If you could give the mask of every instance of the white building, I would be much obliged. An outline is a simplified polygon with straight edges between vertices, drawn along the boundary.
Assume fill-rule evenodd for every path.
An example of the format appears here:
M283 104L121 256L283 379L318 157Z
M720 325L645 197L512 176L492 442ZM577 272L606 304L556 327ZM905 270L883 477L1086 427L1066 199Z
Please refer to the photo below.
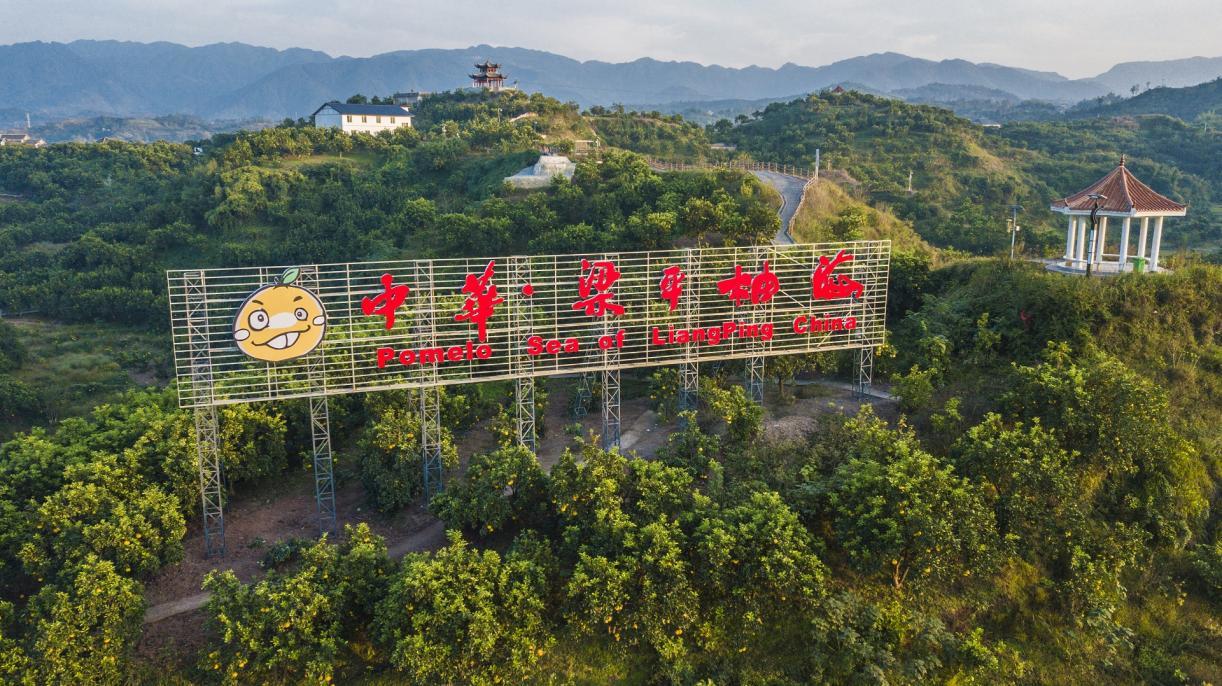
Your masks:
M34 138L25 133L0 133L0 147L7 146L19 146L42 147L46 145L45 139L38 138Z
M565 156L544 154L539 159L533 166L524 168L513 176L505 177L504 181L519 189L536 189L548 187L557 175L571 180L575 172L576 164Z
M374 134L383 131L412 126L412 115L407 107L396 105L349 104L332 101L321 106L312 115L315 128L338 128L349 134L360 132Z

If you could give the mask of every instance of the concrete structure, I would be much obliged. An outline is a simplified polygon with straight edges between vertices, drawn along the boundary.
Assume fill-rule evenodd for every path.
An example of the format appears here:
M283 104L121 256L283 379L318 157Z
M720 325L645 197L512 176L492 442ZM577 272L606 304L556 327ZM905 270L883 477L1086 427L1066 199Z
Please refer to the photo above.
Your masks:
M338 128L348 134L360 132L373 134L412 125L412 116L409 109L400 105L349 104L332 101L321 106L312 115L315 128Z
M416 105L426 97L430 95L430 92L424 91L409 91L405 92L397 92L392 95L393 104L407 107L409 108Z
M11 146L18 146L41 147L47 145L44 139L31 137L28 133L0 133L0 147Z
M571 179L575 171L576 164L566 156L543 154L532 167L526 167L513 176L505 177L505 181L515 188L524 189L535 189L548 187L555 176L562 176L567 179Z
M1164 218L1186 216L1186 206L1159 194L1136 178L1125 166L1123 155L1118 166L1105 176L1083 190L1052 203L1050 210L1069 217L1064 255L1047 266L1050 270L1066 272L1084 273L1089 269L1095 273L1119 273L1133 270L1136 257L1147 261L1147 271L1160 271L1159 259ZM1114 245L1114 251L1108 250L1109 219L1116 219L1121 224L1118 240ZM1135 218L1140 224L1136 250L1132 244L1132 229ZM1096 211L1097 230L1091 231L1091 212ZM1153 231L1152 242L1148 243L1151 227Z

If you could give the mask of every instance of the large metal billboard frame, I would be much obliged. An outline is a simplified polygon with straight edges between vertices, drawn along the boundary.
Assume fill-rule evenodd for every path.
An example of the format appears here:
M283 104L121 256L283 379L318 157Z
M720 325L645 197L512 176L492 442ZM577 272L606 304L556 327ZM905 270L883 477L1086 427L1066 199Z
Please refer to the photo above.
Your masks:
M181 406L189 408L376 391L647 367L877 346L883 342L890 241L857 241L840 243L678 249L661 251L373 262L171 271L167 273L174 353ZM277 363L251 359L237 347L235 314L256 291L273 283L286 268L300 269L299 285L315 294L326 310L326 334L319 347L305 356ZM609 263L619 272L604 303L623 309L619 315L578 308L581 281L600 263ZM488 276L498 298L482 339L473 320L458 318L471 295L463 290L469 278ZM838 297L815 298L811 289L822 259L833 260L843 259L828 272L832 279L860 285L860 290ZM736 276L746 286L746 277L774 274L778 291L765 301L747 292L725 293L725 283ZM668 268L678 268L684 276L678 301L663 299L661 283ZM367 313L367 307L387 306L387 287L408 286L406 298L388 315ZM702 340L682 343L685 332ZM771 324L769 336L753 329Z
M690 248L657 251L321 264L167 271L167 282L180 407L194 409L206 555L224 555L223 479L218 440L218 407L231 404L309 398L316 503L322 533L336 531L336 514L327 399L332 395L400 389L418 389L425 496L442 489L439 389L444 385L515 380L519 442L534 450L534 383L538 377L602 373L602 439L607 448L620 445L619 378L622 369L680 365L685 407L694 402L699 363L745 359L748 393L761 402L765 357L858 349L858 391L864 393L870 384L874 349L883 343L891 242L884 241Z

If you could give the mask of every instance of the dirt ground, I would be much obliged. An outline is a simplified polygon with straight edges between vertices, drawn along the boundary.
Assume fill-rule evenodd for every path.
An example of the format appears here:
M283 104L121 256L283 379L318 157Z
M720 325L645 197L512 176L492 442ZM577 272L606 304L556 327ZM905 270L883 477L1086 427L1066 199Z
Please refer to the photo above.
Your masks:
M305 470L257 487L248 488L229 503L225 515L227 553L222 560L204 559L202 531L196 522L184 541L184 560L163 569L145 588L149 607L159 606L165 616L177 611L164 603L179 601L190 607L198 607L203 579L211 569L232 569L242 581L251 581L263 575L259 562L273 544L296 537L308 541L318 534L312 475ZM336 503L338 525L364 522L386 539L392 557L398 557L409 551L435 549L444 544L444 525L425 510L422 501L388 517L367 507L362 486L356 478L337 484ZM765 391L765 436L770 442L800 439L815 431L817 415L840 412L855 414L862 404L847 390L809 384L790 391L790 399L781 402L772 384ZM167 616L147 625L137 652L143 657L174 661L190 659L203 644L203 611L196 609ZM601 413L596 408L576 423L569 413L572 383L553 382L549 387L549 399L539 451L540 464L550 471L573 440L565 429L579 422L583 436L601 431ZM659 424L647 398L624 399L621 414L624 450L643 458L652 458L675 427ZM456 438L464 466L469 456L494 448L494 438L484 427L477 427ZM871 400L878 415L893 422L899 414L894 401Z

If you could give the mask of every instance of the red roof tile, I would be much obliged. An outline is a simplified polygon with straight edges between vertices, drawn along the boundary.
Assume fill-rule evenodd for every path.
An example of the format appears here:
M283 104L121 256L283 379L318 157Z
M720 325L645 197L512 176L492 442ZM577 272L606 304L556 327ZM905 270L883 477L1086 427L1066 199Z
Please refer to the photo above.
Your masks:
M1065 209L1077 211L1090 211L1095 201L1088 196L1095 194L1103 195L1106 199L1100 201L1100 211L1120 213L1139 212L1156 212L1179 213L1186 211L1186 205L1174 201L1156 192L1136 178L1125 166L1123 157L1120 164L1108 174L1090 186L1070 196L1053 202L1052 209Z

